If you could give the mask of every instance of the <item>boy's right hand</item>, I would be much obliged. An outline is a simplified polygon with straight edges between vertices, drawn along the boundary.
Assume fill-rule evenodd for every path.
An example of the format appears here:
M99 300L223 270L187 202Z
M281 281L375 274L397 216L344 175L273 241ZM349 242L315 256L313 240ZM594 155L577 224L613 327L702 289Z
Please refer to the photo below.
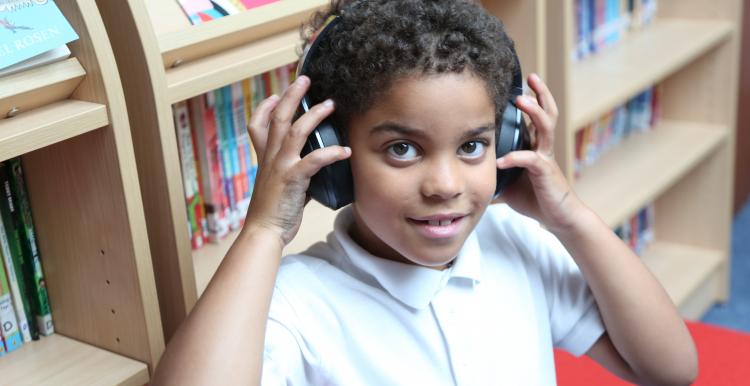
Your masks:
M251 233L255 229L264 229L279 237L281 243L286 246L298 232L307 198L306 193L312 176L323 167L347 158L352 154L348 147L334 146L318 149L301 158L300 154L307 138L316 126L334 111L333 102L329 100L313 107L296 121L292 122L301 100L309 88L310 80L305 76L300 76L284 93L282 97L271 96L259 104L250 121L248 129L259 163L254 190L243 230Z

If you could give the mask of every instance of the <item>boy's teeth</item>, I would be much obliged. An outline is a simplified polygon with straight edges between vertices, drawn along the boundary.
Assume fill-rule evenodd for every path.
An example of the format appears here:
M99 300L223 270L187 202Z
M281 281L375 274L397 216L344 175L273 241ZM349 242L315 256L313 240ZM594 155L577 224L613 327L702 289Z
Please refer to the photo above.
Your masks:
M434 226L446 226L451 224L452 222L452 220L428 220L429 225Z

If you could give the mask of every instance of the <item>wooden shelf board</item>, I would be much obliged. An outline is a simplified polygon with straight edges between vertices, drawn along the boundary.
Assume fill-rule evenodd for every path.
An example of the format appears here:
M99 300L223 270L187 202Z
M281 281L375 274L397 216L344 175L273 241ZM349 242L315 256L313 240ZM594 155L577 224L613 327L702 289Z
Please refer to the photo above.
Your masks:
M697 314L702 312L686 310L695 307L689 303L695 298L694 293L719 274L721 265L726 259L726 254L721 251L695 247L686 245L657 241L648 247L642 255L642 260L664 287L673 301L683 313L688 313L687 317L694 318L701 317ZM715 293L707 298L706 302L713 303L718 299L718 295Z
M631 215L652 201L702 160L717 146L727 138L727 128L716 125L686 122L664 121L648 133L634 134L608 153L604 155L593 165L585 168L574 184L574 188L580 198L600 216L612 228L617 227Z
M720 21L678 20L663 19L635 33L605 52L574 64L571 76L571 97L569 123L568 129L570 133L597 119L619 105L683 67L721 42L729 38L733 30L732 23Z
M273 3L198 25L190 25L168 33L157 35L158 43L164 66L168 68L172 67L177 63L186 63L240 47L258 40L274 36L292 30L299 32L299 27L310 18L313 13L328 4L329 0L285 0ZM169 23L176 25L175 21Z
M0 373L3 379L3 384L21 386L36 386L91 385L104 386L125 385L140 386L146 384L149 380L148 368L145 364L54 333L53 335L25 344L19 349L0 358Z
M22 111L26 111L64 99L68 98L79 85L86 73L79 61L75 58L68 59L4 77L0 89L0 115L4 115L15 107Z
M209 91L265 72L286 64L291 63L298 59L297 48L300 43L299 32L295 29L280 34L253 42L243 46L201 59L196 60L168 70L166 74L169 103L175 103L202 94Z
M6 160L65 140L105 126L109 123L107 109L105 105L69 99L29 111L12 118L0 120L0 160Z

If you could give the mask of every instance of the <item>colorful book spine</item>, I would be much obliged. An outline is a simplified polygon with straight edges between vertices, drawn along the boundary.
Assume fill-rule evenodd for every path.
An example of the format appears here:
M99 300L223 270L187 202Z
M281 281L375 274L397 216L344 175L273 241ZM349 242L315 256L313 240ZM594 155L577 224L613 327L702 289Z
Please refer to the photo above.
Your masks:
M251 197L250 169L252 168L252 159L250 141L247 126L244 96L244 87L242 82L238 82L231 85L232 93L232 105L235 139L236 137L237 152L239 156L238 184L241 191L239 198L239 209L241 222L241 226L244 225L244 219L248 210Z
M614 45L623 40L629 31L639 29L653 22L656 16L657 0L574 0L573 9L575 22L574 29L575 33L572 56L575 60L580 60Z
M231 100L228 100L225 87L214 90L216 105L216 123L221 157L222 175L222 185L228 201L229 211L229 220L230 230L235 230L239 229L239 224L237 206L237 197L234 185L234 178L235 173L234 162L235 147L233 145L233 132L231 128Z
M213 92L189 100L190 111L193 118L198 158L198 163L200 167L200 181L203 193L204 205L208 237L210 242L217 242L225 237L229 231L229 208L223 188L221 159L215 114L215 102Z
M248 189L250 195L252 195L253 189L255 182L255 177L257 170L257 156L253 148L248 132L248 140L246 152L250 156L246 160L246 168L248 184L249 188ZM250 79L246 79L242 81L243 99L243 108L245 115L245 122L249 124L252 114L252 98L253 100L252 88Z
M624 242L639 256L655 239L655 206L650 204L628 219L615 229L614 231L618 236Z
M661 108L659 101L661 86L656 86L637 95L623 105L617 107L597 120L577 131L575 137L575 152L574 169L575 175L579 176L586 167L592 165L603 155L634 133L643 133L652 130L654 126L658 124Z
M13 196L11 188L12 180L9 164L3 161L0 165L0 208L1 216L10 249L10 254L15 271L25 314L27 321L40 313L38 298L34 281L34 268L30 263L31 259L25 258L28 253L22 245L22 229L19 223L20 216L18 204ZM35 323L28 322L32 340L39 340L39 329Z
M11 352L23 345L23 337L19 328L10 288L8 282L5 270L0 267L0 335L3 337L0 340L0 355L6 352Z
M199 192L199 185L194 154L188 107L186 101L182 101L173 105L173 113L178 143L178 147L181 164L181 170L188 217L188 233L191 240L191 245L193 249L199 249L204 243L200 212L201 202Z
M0 219L0 249L3 260L4 271L8 282L18 323L18 327L21 332L22 338L24 342L30 342L32 339L31 329L29 324L27 314L30 318L32 314L26 312L27 302L21 288L20 277L17 273L13 260L12 254L7 232L1 218Z
M32 276L33 280L30 286L32 290L34 308L36 312L35 316L38 329L42 335L47 336L54 333L54 326L50 304L39 251L36 236L31 209L24 180L21 159L15 158L8 161L11 173L11 193L17 206L19 216L17 225L19 230L22 249L27 266L33 270Z
M232 15L254 8L271 3L275 2L280 0L178 0L180 5L192 24L200 24L227 16Z

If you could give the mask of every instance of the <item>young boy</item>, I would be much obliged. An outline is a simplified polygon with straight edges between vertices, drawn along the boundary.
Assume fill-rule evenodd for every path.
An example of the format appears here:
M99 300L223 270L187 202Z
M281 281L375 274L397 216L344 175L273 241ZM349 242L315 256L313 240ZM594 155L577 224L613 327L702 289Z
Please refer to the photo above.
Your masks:
M641 262L573 192L553 158L553 134L558 111L548 89L538 76L530 75L527 82L537 97L518 96L516 103L530 118L531 151L516 151L496 160L494 148L496 123L507 103L514 65L512 43L498 21L469 0L337 0L313 21L310 30L317 31L332 14L339 18L310 69L279 97L270 97L259 106L249 128L261 162L246 225L188 318L172 339L153 378L153 385L257 384L272 385L492 385L554 385L553 346L579 355L586 354L625 380L648 384L689 384L697 374L694 344L670 298ZM300 224L310 178L325 166L347 158L351 165L355 202L341 211L327 242L318 244L302 255L281 258L282 248L295 236ZM328 116L345 131L347 147L327 147L299 157L307 136ZM501 195L506 204L492 204L497 169L525 168L524 176ZM301 98L308 92L317 105L294 121Z

